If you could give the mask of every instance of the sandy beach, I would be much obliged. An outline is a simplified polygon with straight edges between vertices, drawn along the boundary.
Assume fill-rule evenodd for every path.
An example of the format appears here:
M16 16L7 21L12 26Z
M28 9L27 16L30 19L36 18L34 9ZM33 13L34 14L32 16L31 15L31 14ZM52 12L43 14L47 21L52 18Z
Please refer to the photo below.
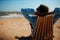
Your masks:
M31 35L31 28L29 24L29 22L26 18L25 20L25 17L20 17L22 18L13 18L0 20L0 40L18 40L14 38L17 37L15 36L20 37L25 36L26 37Z
M20 37L22 36L25 36L26 37L31 35L31 28L29 24L29 21L24 17L20 17L22 18L13 18L2 20L0 20L0 40L18 40L14 38L17 36ZM54 40L60 40L60 19L58 20L57 21L53 26L53 28Z
M55 36L54 39L55 40L60 40L60 17L53 26L53 35Z

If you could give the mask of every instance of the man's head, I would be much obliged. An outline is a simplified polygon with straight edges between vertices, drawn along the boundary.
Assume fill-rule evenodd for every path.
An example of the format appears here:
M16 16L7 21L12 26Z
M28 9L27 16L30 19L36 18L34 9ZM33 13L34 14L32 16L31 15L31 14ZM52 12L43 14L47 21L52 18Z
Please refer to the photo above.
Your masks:
M37 13L34 13L39 16L43 16L47 15L49 8L48 7L44 5L40 5L36 10L37 10Z
M49 9L47 6L41 4L36 10L38 11L36 12L47 13Z

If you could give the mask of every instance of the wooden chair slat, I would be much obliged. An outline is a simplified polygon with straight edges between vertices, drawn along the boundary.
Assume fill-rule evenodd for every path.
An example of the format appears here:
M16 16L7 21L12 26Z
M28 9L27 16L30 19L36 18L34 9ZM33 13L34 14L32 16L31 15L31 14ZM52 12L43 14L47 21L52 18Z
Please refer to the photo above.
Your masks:
M53 16L51 15L49 16L43 16L45 17L38 16L37 23L36 21L36 26L34 31L34 35L32 39L33 40L53 40Z

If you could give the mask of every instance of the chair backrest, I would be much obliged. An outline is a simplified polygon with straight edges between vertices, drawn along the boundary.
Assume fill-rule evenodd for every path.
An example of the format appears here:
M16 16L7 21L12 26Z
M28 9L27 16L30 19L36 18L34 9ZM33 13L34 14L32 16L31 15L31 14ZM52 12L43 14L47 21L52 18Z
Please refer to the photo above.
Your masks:
M43 17L39 16L38 17L34 31L34 35L32 39L33 40L53 40L53 15L47 15Z

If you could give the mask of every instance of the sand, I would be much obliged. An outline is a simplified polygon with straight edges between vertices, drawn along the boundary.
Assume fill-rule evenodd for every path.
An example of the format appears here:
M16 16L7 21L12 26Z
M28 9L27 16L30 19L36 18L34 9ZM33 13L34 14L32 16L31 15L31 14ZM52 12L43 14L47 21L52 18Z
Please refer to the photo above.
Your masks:
M27 37L31 35L31 28L29 24L29 21L24 17L20 17L22 18L13 18L0 20L0 40L18 40L14 38L17 36L18 37L23 37L21 36Z
M2 20L0 20L0 40L18 40L14 38L17 36L20 37L25 36L26 37L31 35L31 28L29 24L29 21L24 17L20 18L13 18ZM54 40L60 40L60 18L53 26L53 33L55 37L54 36Z
M53 26L53 33L55 37L54 36L54 40L60 40L60 17Z

